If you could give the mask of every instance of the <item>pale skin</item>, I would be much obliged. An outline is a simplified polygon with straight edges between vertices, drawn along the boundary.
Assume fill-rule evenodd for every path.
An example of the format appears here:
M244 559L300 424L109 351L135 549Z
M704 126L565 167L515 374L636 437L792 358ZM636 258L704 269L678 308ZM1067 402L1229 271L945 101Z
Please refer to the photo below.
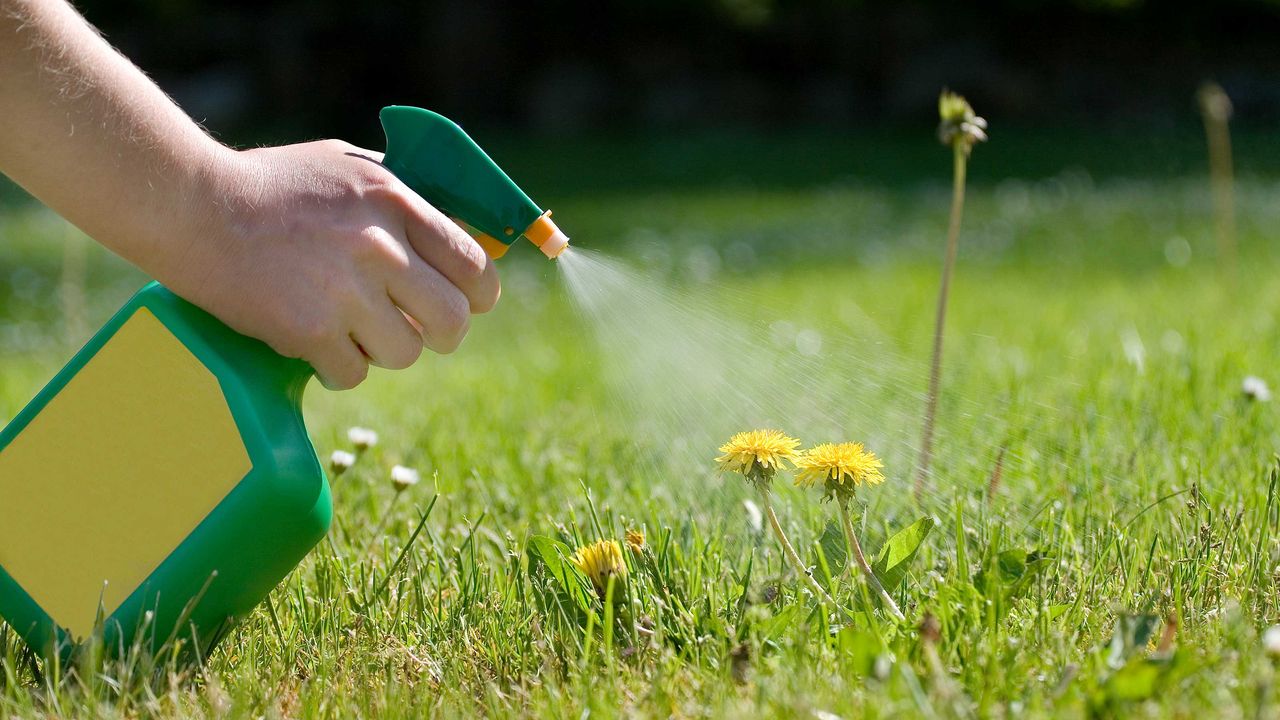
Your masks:
M424 347L443 354L455 350L468 330L471 314L488 312L497 301L501 290L493 263L469 235L380 166L381 154L335 140L239 151L213 140L132 63L112 48L65 0L0 0L0 171L93 238L238 331L264 341L282 355L308 360L326 387L346 390L364 381L370 364L399 370L415 363Z

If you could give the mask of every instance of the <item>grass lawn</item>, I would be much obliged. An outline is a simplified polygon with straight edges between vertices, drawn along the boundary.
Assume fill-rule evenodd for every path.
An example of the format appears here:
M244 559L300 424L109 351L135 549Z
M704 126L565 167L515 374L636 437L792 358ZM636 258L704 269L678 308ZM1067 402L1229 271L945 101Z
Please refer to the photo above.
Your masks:
M1021 716L1280 717L1277 666L1260 635L1280 619L1280 499L1277 495L1278 404L1246 400L1240 385L1251 374L1279 387L1280 183L1246 157L1238 191L1240 263L1234 276L1220 270L1211 235L1207 183L1184 158L1170 174L1150 158L1156 143L1093 140L1100 169L1048 155L1040 164L1000 151L1000 138L977 150L950 316L932 488L919 502L910 493L947 207L947 150L933 146L937 164L881 182L872 167L771 181L769 169L675 183L639 172L636 182L528 183L578 242L637 269L594 313L581 312L554 268L526 247L504 262L504 300L453 356L426 358L409 372L378 372L352 393L309 392L306 412L319 453L348 448L347 427L375 428L382 440L334 483L336 518L331 534L270 598L229 637L201 671L138 658L70 670L36 663L0 625L0 717L225 717L495 716L782 717ZM142 278L28 203L0 203L0 419L12 417ZM857 525L869 556L892 544L890 590L908 619L897 624L845 570L835 508L778 476L774 498L781 521L816 576L849 613L823 612L744 501L760 502L740 478L717 475L713 460L728 433L766 423L783 427L809 442L861 440L884 458L887 483L862 491ZM628 528L646 533L617 609L551 577L556 546L622 538ZM397 497L387 473L396 462L420 469L424 480ZM822 155L818 142L767 155L780 165ZM513 176L534 178L551 151L514 158ZM906 527L933 528L918 545ZM709 168L735 162L730 147ZM1126 152L1141 172L1124 175Z

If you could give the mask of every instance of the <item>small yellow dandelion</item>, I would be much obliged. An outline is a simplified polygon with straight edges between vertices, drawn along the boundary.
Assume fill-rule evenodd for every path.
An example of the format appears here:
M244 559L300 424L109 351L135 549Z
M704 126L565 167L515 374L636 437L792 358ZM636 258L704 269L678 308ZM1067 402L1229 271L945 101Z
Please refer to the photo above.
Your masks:
M645 548L646 538L644 531L640 529L628 529L625 534L625 543L633 552L638 553L642 552Z
M856 486L882 483L885 478L881 471L884 466L875 454L864 449L861 443L847 442L838 444L826 443L817 446L801 454L795 461L797 467L796 484L802 487L812 487L822 482L827 496L843 500L851 497Z
M797 450L799 441L786 435L781 431L765 429L742 432L735 435L724 445L719 448L721 455L716 461L721 469L741 474L749 480L765 486L777 471L782 469L784 461L795 461L798 455Z
M610 577L616 577L618 586L626 579L627 569L619 542L612 540L602 540L595 543L579 548L569 560L588 577L599 594L603 597L606 591Z

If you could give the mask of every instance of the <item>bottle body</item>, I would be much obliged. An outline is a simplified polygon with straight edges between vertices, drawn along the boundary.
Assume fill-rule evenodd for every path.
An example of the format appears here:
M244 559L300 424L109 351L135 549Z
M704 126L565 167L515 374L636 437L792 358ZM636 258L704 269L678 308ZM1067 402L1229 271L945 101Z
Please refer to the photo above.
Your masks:
M186 648L206 653L235 621L254 608L326 533L332 512L328 485L305 428L299 403L312 371L304 362L280 357L264 344L237 333L154 282L132 298L0 434L0 613L29 644L47 654L62 653L100 632L107 649L140 644L155 650L180 637Z

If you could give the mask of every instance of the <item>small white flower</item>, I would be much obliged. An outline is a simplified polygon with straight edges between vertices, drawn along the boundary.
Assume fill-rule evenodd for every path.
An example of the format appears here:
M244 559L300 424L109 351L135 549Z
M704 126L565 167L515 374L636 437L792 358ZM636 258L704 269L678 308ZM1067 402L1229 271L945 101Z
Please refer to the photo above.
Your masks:
M420 475L417 470L399 465L395 465L391 471L391 480L397 492L401 492L410 487L417 484L420 480Z
M1273 625L1265 630L1262 636L1262 644L1266 653L1272 657L1280 659L1280 625Z
M377 445L378 441L378 436L377 432L366 428L358 427L353 427L348 430L347 436L349 440L358 450L362 451Z
M1254 376L1248 376L1243 380L1242 387L1242 392L1248 399L1261 402L1268 402L1271 398L1271 393L1265 381L1258 377Z
M356 456L352 453L340 450L336 450L331 454L329 466L334 475L340 475L353 466L356 460Z

